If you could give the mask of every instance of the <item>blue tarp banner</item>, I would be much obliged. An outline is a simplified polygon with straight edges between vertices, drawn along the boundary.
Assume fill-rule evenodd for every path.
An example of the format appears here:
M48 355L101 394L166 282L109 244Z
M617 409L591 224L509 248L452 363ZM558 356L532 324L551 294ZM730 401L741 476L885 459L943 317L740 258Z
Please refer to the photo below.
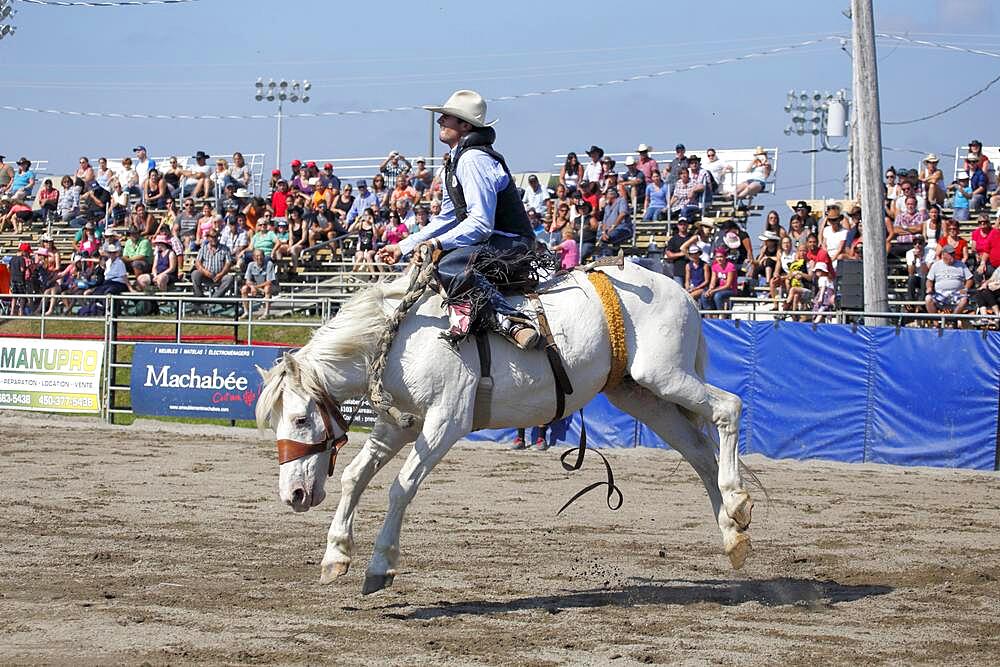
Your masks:
M1000 333L952 330L943 331L888 327L860 327L787 323L707 320L703 323L709 349L708 382L739 395L743 402L740 442L741 453L760 453L773 458L821 459L994 470L997 453L998 406L1000 402ZM598 447L643 446L668 447L646 426L612 407L601 395L585 407L589 443ZM575 444L579 431L579 415L572 416L566 434L550 434L550 439ZM474 433L476 440L511 441L513 430Z
M132 409L135 414L157 416L171 416L236 420L252 420L262 381L256 367L270 368L286 348L272 347L153 343L140 343L134 347L130 387Z

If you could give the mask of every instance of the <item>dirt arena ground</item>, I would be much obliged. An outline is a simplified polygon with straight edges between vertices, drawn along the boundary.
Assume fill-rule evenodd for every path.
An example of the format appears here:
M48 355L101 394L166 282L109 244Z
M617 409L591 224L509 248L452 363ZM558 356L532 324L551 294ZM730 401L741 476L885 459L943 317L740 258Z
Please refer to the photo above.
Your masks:
M676 454L650 450L612 451L611 459L626 498L622 511L608 512L598 491L556 518L555 510L578 489L599 477L595 456L580 474L563 473L555 452L509 452L494 446L459 444L428 481L411 510L403 534L403 568L392 589L369 597L359 596L364 566L385 505L390 473L381 475L362 504L357 525L359 557L349 575L331 586L318 585L319 565L336 495L311 512L297 516L277 501L273 444L255 431L153 424L109 428L95 421L0 413L0 664L185 664L620 664L653 663L785 664L862 663L987 664L1000 653L1000 475L989 473L749 459L769 488L771 503L759 497L752 532L755 549L744 571L730 571L703 490L692 471Z

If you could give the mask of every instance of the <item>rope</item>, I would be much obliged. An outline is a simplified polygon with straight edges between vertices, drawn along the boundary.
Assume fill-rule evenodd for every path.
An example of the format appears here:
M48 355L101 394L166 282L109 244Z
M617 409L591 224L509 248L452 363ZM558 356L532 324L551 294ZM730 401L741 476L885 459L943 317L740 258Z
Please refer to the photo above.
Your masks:
M392 404L392 396L383 388L383 376L391 347L400 325L409 310L421 297L434 275L435 266L432 257L432 249L430 244L421 244L414 255L412 273L408 290L394 312L388 318L377 345L378 352L372 361L369 370L369 396L371 404L376 410L387 413L401 428L410 428L416 421L415 415L402 412Z
M20 2L34 5L68 7L72 6L89 7L114 7L133 6L156 5L178 4L183 3L195 2L198 0L122 0L110 2L68 1L54 0L16 0Z

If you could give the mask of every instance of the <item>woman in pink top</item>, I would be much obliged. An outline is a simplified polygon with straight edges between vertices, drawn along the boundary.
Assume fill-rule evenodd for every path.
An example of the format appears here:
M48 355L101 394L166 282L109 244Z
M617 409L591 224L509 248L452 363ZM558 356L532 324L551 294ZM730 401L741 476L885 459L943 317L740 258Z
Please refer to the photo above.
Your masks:
M702 310L727 310L730 298L736 293L736 267L727 255L728 251L725 246L720 246L714 250L714 260L710 268L711 276L708 288L700 298Z
M579 247L575 238L574 230L568 225L562 228L562 242L557 245L553 248L561 253L561 268L565 270L569 270L577 266L580 260L579 251Z
M397 211L392 211L389 215L389 224L386 226L384 239L386 244L396 244L409 235L409 231L407 227L402 221Z

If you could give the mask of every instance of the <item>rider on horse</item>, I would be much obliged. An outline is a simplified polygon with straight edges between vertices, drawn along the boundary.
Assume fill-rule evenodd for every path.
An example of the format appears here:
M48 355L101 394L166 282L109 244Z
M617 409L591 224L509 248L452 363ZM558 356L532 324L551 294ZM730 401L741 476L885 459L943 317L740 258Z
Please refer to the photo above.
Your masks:
M491 126L497 121L486 123L486 101L475 91L461 90L456 92L441 106L427 106L426 110L439 113L440 140L451 148L444 158L444 195L440 212L426 227L395 244L386 245L378 253L379 259L389 264L409 255L422 243L431 243L441 254L437 267L438 278L445 293L451 327L447 335L453 341L461 340L474 327L494 329L525 350L538 344L539 336L529 318L512 306L496 286L484 274L487 266L513 267L532 253L535 236L504 158L491 147L497 135Z

